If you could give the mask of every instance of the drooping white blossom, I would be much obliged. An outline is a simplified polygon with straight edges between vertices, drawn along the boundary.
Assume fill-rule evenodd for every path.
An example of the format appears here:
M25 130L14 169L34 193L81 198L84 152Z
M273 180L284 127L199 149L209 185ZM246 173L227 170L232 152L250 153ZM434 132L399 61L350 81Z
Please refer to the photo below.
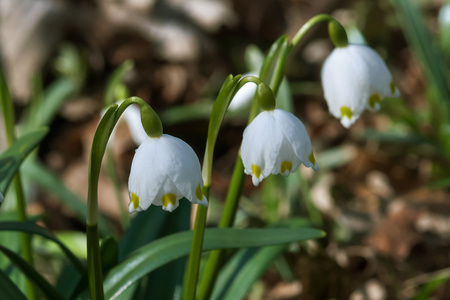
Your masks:
M247 127L244 132L241 148L241 155L246 174L252 176L253 185L257 186L265 178L271 174L281 174L286 176L298 169L302 163L307 167L311 167L317 171L318 165L313 155L311 142L308 134L302 122L292 114L280 109L275 109L261 112Z
M207 206L208 202L206 198L202 193L203 182L198 158L192 148L182 140L166 134L158 138L152 138L148 137L138 148L133 159L128 183L130 199L129 212L145 210L151 205L162 206L163 209L171 212L178 207L180 198L184 197L193 203Z
M386 65L382 59L374 50L367 46L363 45L349 44L348 46L335 48L325 61L322 68L321 76L325 99L328 105L330 113L341 120L342 125L347 128L351 126L359 117L365 109L374 110L379 109L379 104L383 98L397 96L400 95L392 80L392 76Z

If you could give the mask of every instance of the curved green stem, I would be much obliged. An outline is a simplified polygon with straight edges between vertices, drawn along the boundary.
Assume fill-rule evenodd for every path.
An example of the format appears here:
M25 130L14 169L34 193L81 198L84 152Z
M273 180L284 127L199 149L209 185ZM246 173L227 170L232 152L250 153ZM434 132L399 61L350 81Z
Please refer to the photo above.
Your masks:
M10 146L16 141L16 137L14 129L14 111L12 99L1 66L0 67L0 109L3 113L3 116L8 147ZM20 172L18 171L14 179L14 187L16 192L17 208L18 219L23 222L27 221L26 206ZM21 241L22 255L25 261L26 261L33 267L33 260L31 242L31 236L27 233L21 232ZM32 283L27 279L27 293L28 299L37 299L36 291Z
M318 23L323 22L335 21L337 22L334 18L327 14L320 14L313 17L306 22L297 32L294 36L291 41L291 45L290 50L292 50L312 27Z
M219 130L227 109L234 95L240 79L240 75L234 77L230 75L225 81L213 107L211 114L208 130L208 134L202 171L202 175L204 183L203 194L209 199L209 188L211 184L211 177L213 157L214 148ZM193 236L184 285L184 300L194 300L196 296L197 283L202 249L203 239L207 213L207 208L202 206L198 206L195 222Z
M110 106L103 116L96 130L94 137L90 155L89 168L87 207L86 227L87 241L87 256L90 296L92 300L104 299L103 282L99 245L98 226L98 184L102 160L105 153L108 140L117 122L122 114L129 105L136 103L143 107L150 107L146 102L137 97L131 97L126 100L119 106L116 104Z

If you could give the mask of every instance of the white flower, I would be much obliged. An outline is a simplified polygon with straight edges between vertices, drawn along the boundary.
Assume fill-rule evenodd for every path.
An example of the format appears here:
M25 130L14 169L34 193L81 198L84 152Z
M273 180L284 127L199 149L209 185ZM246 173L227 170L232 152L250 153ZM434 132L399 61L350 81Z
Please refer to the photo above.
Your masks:
M321 76L325 97L328 104L329 110L333 116L340 119L343 126L347 128L355 122L365 109L375 110L379 109L379 102L386 97L398 96L399 93L394 84L390 73L381 57L372 49L364 45L349 44L348 46L344 47L335 48L330 55L325 61L322 68Z
M240 88L233 98L228 108L229 111L237 111L243 109L249 108L255 95L257 87L257 85L251 82L245 84L242 88ZM241 80L245 77L249 76L253 76L258 77L258 74L253 72L254 73L248 73L244 74L240 80Z
M286 176L298 169L302 163L307 167L311 167L317 171L318 165L314 157L309 136L302 122L292 114L280 109L261 112L248 126L244 131L241 149L241 155L246 174L251 175L253 183L256 187L264 178L271 174L281 174Z
M198 158L193 150L188 144L181 140L169 135L164 134L158 138L152 138L148 137L139 147L136 151L132 164L128 184L130 197L129 212L145 210L152 204L159 206L168 211L172 211L178 207L180 198L184 197L193 203L207 206L208 202L206 198L202 193L203 182Z
M146 140L148 136L144 129L142 125L141 118L140 109L139 105L131 105L127 107L127 108L123 113L123 117L124 117L129 129L132 138L136 145L140 145Z

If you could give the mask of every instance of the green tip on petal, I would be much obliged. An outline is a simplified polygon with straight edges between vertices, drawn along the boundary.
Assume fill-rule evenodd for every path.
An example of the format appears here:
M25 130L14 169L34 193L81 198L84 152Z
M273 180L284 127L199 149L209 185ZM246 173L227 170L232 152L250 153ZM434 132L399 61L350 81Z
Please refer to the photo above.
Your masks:
M391 81L390 84L390 88L391 94L395 94L396 93L396 89L395 85L393 81Z
M341 114L343 118L344 116L351 120L353 115L353 114L350 108L346 106L342 106L340 110L341 110Z
M281 164L281 165L280 169L281 173L285 173L287 171L291 172L292 168L292 162L288 161L283 161Z
M372 94L369 98L369 105L372 109L376 107L377 104L381 102L381 99L379 95L377 94ZM342 112L342 107L341 110Z
M259 179L261 175L261 168L259 166L252 164L252 173Z
M133 206L133 207L135 210L139 208L139 198L135 193L131 193L131 202Z
M167 208L170 205L168 204L172 204L174 207L176 204L176 195L172 193L166 193L162 198L162 200L163 206Z
M308 159L314 166L316 163L316 162L315 158L313 154L313 152L311 152L308 157Z

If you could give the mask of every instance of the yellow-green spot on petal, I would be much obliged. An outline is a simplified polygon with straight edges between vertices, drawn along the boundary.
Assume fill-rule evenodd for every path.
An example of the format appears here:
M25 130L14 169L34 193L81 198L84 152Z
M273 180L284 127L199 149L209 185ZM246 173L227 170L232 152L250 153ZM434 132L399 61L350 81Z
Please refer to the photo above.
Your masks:
M139 207L139 198L135 193L131 193L131 203L133 204L133 208L136 209Z
M162 202L164 206L165 207L167 208L170 203L175 206L176 204L176 195L172 193L166 193L162 198Z
M395 85L393 81L391 81L390 84L390 88L391 94L395 94L396 90L396 89Z
M281 164L280 171L281 169L281 173L285 173L287 171L291 172L292 168L292 162L288 161L283 161Z
M200 184L199 184L196 189L195 193L196 197L198 200L202 200L203 199L203 195L202 190Z
M381 99L379 95L377 94L372 94L369 98L369 105L371 108L375 108L376 104L381 102Z
M314 155L313 154L313 153L314 152L311 152L308 157L308 159L314 166L316 162Z
M259 179L261 175L261 168L259 166L252 164L252 171L255 176Z
M341 110L341 114L344 118L344 116L351 120L353 114L351 110L348 106L343 106L339 109Z

